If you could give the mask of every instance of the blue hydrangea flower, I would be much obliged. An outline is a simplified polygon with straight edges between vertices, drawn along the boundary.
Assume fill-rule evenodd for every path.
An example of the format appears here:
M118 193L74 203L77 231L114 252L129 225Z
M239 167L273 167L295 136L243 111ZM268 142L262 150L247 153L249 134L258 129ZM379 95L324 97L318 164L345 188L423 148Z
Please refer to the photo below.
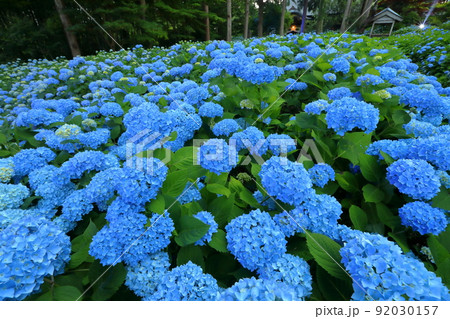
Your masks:
M376 234L360 233L354 234L354 238L349 240L340 251L342 257L341 261L354 280L353 284L354 292L352 296L352 300L408 300L427 301L450 300L449 292L442 282L441 278L437 277L433 272L427 270L423 264L417 259L413 257L409 257L403 254L399 246L380 235Z
M164 274L158 284L155 293L151 296L144 298L144 300L169 301L211 301L215 299L219 290L216 280L209 274L205 274L200 266L196 265L189 261L186 265L179 266Z
M232 119L224 119L217 123L216 123L212 129L212 131L215 136L229 136L233 133L239 130L240 128L239 124L234 120Z
M207 102L203 104L203 105L199 107L198 114L203 117L211 117L209 118L217 117L221 117L223 114L223 107L218 104L211 102Z
M398 159L403 158L407 156L409 152L410 144L403 140L381 140L374 142L370 145L366 151L366 154L374 156L378 156L379 159L384 159L380 151L385 153L394 159Z
M265 140L264 133L254 126L250 126L241 132L234 133L231 137L229 141L230 143L230 147L234 147L237 152L244 149L248 149L251 154L257 156L261 156L265 154L268 149L268 145Z
M182 205L188 203L200 200L201 199L201 195L200 190L204 187L203 183L199 182L194 185L191 182L187 182L187 183L181 195L178 199L178 200Z
M265 207L270 211L276 210L278 206L277 205L270 197L270 196L265 197L259 190L253 193L253 196L258 202L259 203Z
M431 233L432 234L437 235L442 232L446 229L448 223L446 215L444 210L437 208L435 208L428 204L423 202L416 201L416 202L407 203L399 209L399 215L402 221L402 225L409 226L414 230L418 232L423 235Z
M234 218L226 227L226 236L228 244L228 249L244 267L252 271L263 267L275 261L283 255L286 251L286 241L284 235L278 226L277 226L268 213L255 210L247 214Z
M439 193L440 183L439 178L436 171L430 164L423 160L399 159L387 168L387 178L390 183L398 188L400 192L418 200L430 200Z
M375 85L373 86L384 83L384 81L381 77L371 74L367 74L365 75L359 76L356 80L356 85L360 86L364 86Z
M169 257L166 252L159 252L148 256L133 267L127 266L127 273L125 285L133 291L137 296L145 298L151 298L154 294L159 283L162 277L168 270L170 266Z
M198 164L204 168L218 175L222 173L231 171L231 169L237 165L237 153L233 148L229 147L225 140L219 139L211 139L200 147L197 155L198 157Z
M432 116L436 116L448 114L448 107L444 102L441 96L434 90L416 88L409 90L401 96L400 102L408 106L413 107L418 111L423 113L425 115Z
M352 97L353 92L352 94L351 90L345 87L341 87L330 90L327 94L328 98L331 100L337 100L341 99L345 97Z
M297 205L309 199L314 192L312 188L312 182L307 171L301 163L293 162L281 157L272 157L263 164L259 175L261 179L262 186L267 190L268 194L285 203L292 205Z
M343 74L347 74L350 70L350 64L348 60L344 58L340 57L341 58L336 58L329 62L332 66L332 70L335 72L342 72Z
M323 99L312 102L311 102L305 105L305 112L313 114L317 114L317 115L321 114L322 111L326 111L329 106L329 103L325 100L321 100Z
M310 273L310 267L306 261L299 257L288 254L285 254L275 262L266 266L258 271L261 279L272 280L285 283L294 288L296 292L295 300L303 300L312 293L312 277Z
M272 153L272 154L276 156L280 156L282 154L286 154L296 149L296 140L293 139L289 136L285 134L271 134L267 137L266 142L268 145L269 149Z
M10 209L14 209L19 207L23 202L23 200L29 196L29 191L27 187L21 184L13 185L15 184L6 184L0 183L0 210Z
M288 285L282 282L276 281L269 279L257 279L253 277L251 278L244 278L240 280L231 287L218 294L217 300L222 301L292 301L297 300L296 297L297 293L294 287Z
M330 181L334 181L335 179L335 173L333 169L330 165L323 163L318 163L308 170L308 174L309 174L313 184L319 186L319 187L323 187Z
M32 170L40 168L46 165L56 157L55 153L49 149L45 147L41 147L34 149L26 149L22 150L13 156L14 168L14 175L20 177L27 176Z
M216 221L214 220L214 216L210 213L206 211L202 211L197 213L193 216L206 224L210 226L207 233L200 239L196 242L195 241L195 245L203 246L210 242L212 238L212 235L218 231L218 225Z
M289 83L286 87L285 89L287 90L294 91L302 91L306 89L307 89L307 84L303 82L296 81L295 79L289 78L290 79L286 79L285 82Z
M121 106L117 103L113 102L107 102L100 107L100 114L104 116L121 117L124 113Z
M71 247L70 238L51 222L44 218L33 216L28 216L14 222L0 232L0 300L22 300L29 295L37 292L44 281L44 277L61 274L64 270L65 264L69 261L70 257Z
M332 82L336 81L336 75L333 73L327 73L323 75L324 80L327 81Z
M335 130L337 134L342 136L346 132L351 131L355 128L359 128L367 133L373 132L376 128L379 120L379 110L372 105L363 101L359 101L354 98L346 97L332 103L327 109L326 120L329 128Z
M14 174L14 163L12 159L13 158L8 158L4 159L0 159L0 183L8 183Z

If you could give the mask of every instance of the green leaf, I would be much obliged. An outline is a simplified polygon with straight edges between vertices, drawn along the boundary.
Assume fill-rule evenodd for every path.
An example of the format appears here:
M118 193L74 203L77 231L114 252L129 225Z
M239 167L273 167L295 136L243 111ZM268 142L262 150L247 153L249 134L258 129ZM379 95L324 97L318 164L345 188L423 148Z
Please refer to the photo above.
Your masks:
M360 190L357 179L356 178L353 174L347 171L343 172L345 173L340 174L336 174L335 178L339 185L341 187L348 192L352 193L356 193L360 192Z
M377 214L380 220L387 226L394 230L395 229L401 226L401 220L399 216L393 214L389 207L381 203L377 203L379 204L376 204L376 208Z
M93 288L92 300L99 301L103 301L109 299L118 290L125 280L127 272L125 268L122 264L118 264L108 269L107 267L101 266L99 262L95 261L90 267L89 275L89 279L91 283L96 282Z
M396 110L393 114L392 116L394 123L398 125L402 125L410 122L411 118L411 117L406 111L402 110Z
M256 208L260 207L260 205L256 199L254 198L252 193L247 189L243 189L239 194L240 199L252 207ZM269 200L271 200L270 198Z
M193 146L187 146L189 147L184 147L180 149L174 153L169 164L174 166L180 169L184 169L189 168L195 164L194 161L194 153L193 153L195 149Z
M3 134L0 133L0 144L6 144L7 142L7 137Z
M367 134L360 132L355 132L353 133L346 133L342 139L338 143L338 157L346 158L352 162L352 164L357 165L359 164L359 160L360 154L363 154L371 143L371 134Z
M93 237L98 231L98 229L94 222L93 223L91 219L88 226L82 235L79 236L72 240L72 251L74 252L71 257L68 267L72 269L77 267L86 261L93 260L93 258L89 254L90 245Z
M349 210L349 212L350 218L353 224L355 229L359 230L364 231L367 225L368 221L368 219L366 213L360 208L358 206L352 205Z
M193 245L189 245L184 247L183 248L182 246L177 255L177 266L183 265L189 262L190 261L194 263L203 268L205 267L204 257L203 256L202 249L198 246Z
M375 186L371 184L367 184L362 188L365 201L368 202L378 203L382 201L383 200L385 196L384 192Z
M345 281L334 277L327 273L322 267L318 266L316 269L316 279L319 289L326 301L349 301L353 292L352 282L348 275Z
M203 237L209 230L210 226L204 223L196 218L192 216L183 215L178 222L177 229L178 234L175 238L176 243L180 246L186 246L194 243Z
M231 194L231 191L226 187L220 184L207 184L206 189L210 192L215 194L219 194L224 195L228 198Z
M360 167L362 175L369 181L374 183L377 182L385 176L385 173L379 164L376 158L372 156L364 154L360 154L359 161L360 159Z
M449 211L450 211L450 195L448 190L443 187L442 187L440 192L433 198L432 202L432 206L443 209Z
M53 296L54 300L59 301L76 301L82 294L83 293L76 288L77 287L69 286L58 286L60 287L55 287L53 291Z
M432 255L435 262L438 267L447 260L450 259L450 253L438 240L435 235L430 235L427 241L427 243L430 249Z
M316 262L330 274L334 277L345 280L348 276L344 270L345 268L340 264L341 257L340 252L341 246L337 243L325 235L312 233L308 232L307 239L307 245L309 250L313 256Z
M207 244L211 247L218 251L223 253L228 252L227 245L226 234L223 230L219 229L217 232L212 235L212 240Z
M323 128L319 127L317 116L313 114L311 114L304 112L302 112L296 115L296 123L300 128L305 129L315 129L320 130Z
M220 197L213 200L209 205L209 211L211 211L214 217L220 228L223 228L232 218L236 217L233 213L235 198L235 193L232 193L229 198L224 197Z
M152 212L159 214L161 214L164 212L165 208L165 200L163 195L159 194L155 199L151 200L151 202L147 205L146 206L146 210Z

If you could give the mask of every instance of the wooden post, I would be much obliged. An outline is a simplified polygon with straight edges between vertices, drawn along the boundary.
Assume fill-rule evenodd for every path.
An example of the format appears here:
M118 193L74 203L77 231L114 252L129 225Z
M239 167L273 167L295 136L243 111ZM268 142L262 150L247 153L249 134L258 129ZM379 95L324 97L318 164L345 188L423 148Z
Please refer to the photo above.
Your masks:
M280 26L279 33L282 37L283 36L285 32L284 31L284 22L285 18L286 4L286 0L282 0L282 8L280 20Z
M227 0L227 32L226 41L231 41L232 37L232 4L231 0Z
M393 30L395 24L395 20L394 20L391 27L389 34L390 37Z
M210 41L210 27L209 12L209 8L208 4L205 3L204 6L204 10L206 15L205 20L205 39L206 41Z
M373 30L374 28L375 22L373 22L369 36L370 37L372 37Z
M244 30L244 39L247 39L249 36L249 31L248 33L249 25L249 1L251 0L246 0L245 7L245 13Z

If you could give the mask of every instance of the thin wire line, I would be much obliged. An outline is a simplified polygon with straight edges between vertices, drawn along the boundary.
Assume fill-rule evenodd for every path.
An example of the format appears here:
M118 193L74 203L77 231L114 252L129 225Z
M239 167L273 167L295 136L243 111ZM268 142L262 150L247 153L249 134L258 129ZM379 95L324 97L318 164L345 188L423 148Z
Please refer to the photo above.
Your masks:
M318 243L316 239L301 225L293 218L291 214L290 214L280 205L278 201L273 198L265 189L261 184L260 184L252 177L253 181L278 205L283 211L285 213L302 229L305 234L315 242L333 261L334 262L351 278L358 286L360 288L366 293L368 297L374 301L375 301L372 297L367 291L367 290L362 287L341 265L341 264L334 259L323 247L320 243Z
M155 84L165 92L172 101L176 103L178 107L182 109L197 125L201 126L201 123L199 123L192 117L190 113L185 110L170 94L167 90L167 89L161 86L147 71L139 62L138 60L133 57L134 56L128 55L136 62L142 70L143 69L146 74L146 75L151 76L150 77ZM111 36L95 18L93 18L91 14L75 0L73 0L79 7L101 30L107 34L109 38L111 38L114 42L116 44L123 50L127 52L115 39L115 38Z
M122 257L123 256L131 249L131 247L143 237L147 231L153 227L161 217L163 217L166 213L178 200L181 197L193 186L200 180L200 178L196 178L198 179L194 182L178 196L175 200L151 225L136 239L130 244L127 248L109 267L90 285L75 301L79 301L86 293L88 291L111 269Z
M250 125L253 125L262 118L267 111L280 99L281 99L284 94L295 84L309 71L322 56L326 54L331 47L338 41L340 40L342 36L348 32L364 14L370 10L379 0L374 1L372 5L365 10L344 32L334 41L330 44L327 47L325 51L321 53L319 57L300 75L293 83L288 86L285 90L270 106L265 109L263 113L258 116L257 119Z

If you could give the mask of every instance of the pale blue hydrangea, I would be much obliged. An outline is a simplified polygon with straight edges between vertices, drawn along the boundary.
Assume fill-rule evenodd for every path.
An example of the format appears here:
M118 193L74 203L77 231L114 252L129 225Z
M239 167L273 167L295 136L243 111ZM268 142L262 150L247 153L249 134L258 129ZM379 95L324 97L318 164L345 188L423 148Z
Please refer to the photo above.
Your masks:
M14 209L18 208L29 195L29 191L27 187L21 184L6 184L0 183L0 210L10 209Z
M437 235L442 232L446 229L448 223L446 215L444 210L437 208L435 208L428 204L423 202L415 201L417 202L411 202L406 204L399 209L399 215L402 221L402 225L409 226L414 230L418 232L423 235L428 234L432 234Z
M120 104L113 102L107 102L100 107L100 114L104 116L121 117L124 113Z
M249 213L235 218L226 226L226 236L228 244L228 249L244 267L252 271L263 267L275 261L283 255L286 251L286 241L284 235L278 226L277 226L268 213L258 210L254 210Z
M318 115L327 110L329 106L329 103L325 100L321 100L323 99L312 102L311 102L305 105L305 112Z
M218 104L211 102L207 102L205 103L199 107L198 114L203 117L211 117L209 118L217 117L221 117L223 114L223 107Z
M14 174L14 163L12 159L13 158L8 158L4 159L0 159L0 183L8 183Z
M41 147L34 149L26 149L22 150L13 156L14 168L14 176L21 177L28 175L32 171L46 165L56 157L56 154L51 150L45 147Z
M285 134L271 134L267 137L266 142L268 145L269 149L273 155L278 156L282 154L286 154L295 150L296 148L296 140Z
M235 148L238 153L241 150L245 149L249 150L250 154L257 156L261 156L265 154L268 149L268 145L265 140L264 133L254 126L251 126L242 131L234 133L229 140L230 146Z
M340 57L341 58L336 58L329 62L332 66L332 70L335 72L340 72L344 74L347 74L350 70L350 64L348 60L344 58Z
M324 80L327 81L332 82L336 81L336 75L333 73L327 73L323 75Z
M345 97L352 97L353 92L352 94L351 90L346 87L338 87L340 88L335 88L331 90L327 93L328 98L331 100L337 100L341 99Z
M202 197L201 196L200 190L204 187L204 184L198 181L195 185L191 182L187 182L187 183L183 191L180 196L177 200L183 205L184 204L190 203L195 201L199 201Z
M384 83L384 80L380 77L376 75L371 74L368 74L360 76L356 79L356 85L360 86L364 86L375 85L373 86Z

